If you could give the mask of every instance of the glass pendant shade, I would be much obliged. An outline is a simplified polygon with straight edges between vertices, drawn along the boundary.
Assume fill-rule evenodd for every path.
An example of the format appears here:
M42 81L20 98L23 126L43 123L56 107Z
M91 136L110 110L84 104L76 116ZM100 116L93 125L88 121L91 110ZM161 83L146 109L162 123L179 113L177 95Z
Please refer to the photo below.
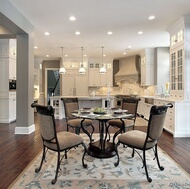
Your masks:
M66 72L65 68L63 67L61 67L59 71L59 74L65 74Z
M85 72L86 72L84 67L80 67L79 72L79 74L85 74Z
M61 47L62 49L62 55L61 64L62 66L59 71L59 74L65 74L66 73L66 69L64 68L63 59L63 47Z
M103 64L99 71L100 74L105 74L107 72L105 67L104 66Z
M81 65L79 69L79 74L85 74L86 71L83 64L83 47L81 47Z

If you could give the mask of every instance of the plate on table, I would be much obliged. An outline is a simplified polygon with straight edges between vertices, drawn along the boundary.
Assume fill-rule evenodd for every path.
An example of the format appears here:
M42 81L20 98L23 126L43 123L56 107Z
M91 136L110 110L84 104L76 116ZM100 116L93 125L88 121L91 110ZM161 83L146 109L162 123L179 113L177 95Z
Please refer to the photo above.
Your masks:
M90 111L85 110L81 110L81 114L90 114Z
M114 111L114 114L122 114L127 112L127 110L118 110Z

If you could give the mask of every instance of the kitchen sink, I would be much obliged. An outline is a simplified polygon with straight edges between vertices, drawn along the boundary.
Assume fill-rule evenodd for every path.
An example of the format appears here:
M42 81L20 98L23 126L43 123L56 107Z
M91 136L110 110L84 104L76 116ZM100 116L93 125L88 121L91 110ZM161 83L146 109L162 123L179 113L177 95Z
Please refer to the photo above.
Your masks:
M153 106L154 102L154 98L145 98L145 103L150 104L152 104Z

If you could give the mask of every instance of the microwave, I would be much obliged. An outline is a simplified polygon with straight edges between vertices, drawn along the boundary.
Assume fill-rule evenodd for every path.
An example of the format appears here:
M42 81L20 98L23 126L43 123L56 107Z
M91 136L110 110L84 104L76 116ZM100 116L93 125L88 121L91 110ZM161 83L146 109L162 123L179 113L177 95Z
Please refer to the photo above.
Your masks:
M16 90L16 80L10 80L9 83L9 90Z

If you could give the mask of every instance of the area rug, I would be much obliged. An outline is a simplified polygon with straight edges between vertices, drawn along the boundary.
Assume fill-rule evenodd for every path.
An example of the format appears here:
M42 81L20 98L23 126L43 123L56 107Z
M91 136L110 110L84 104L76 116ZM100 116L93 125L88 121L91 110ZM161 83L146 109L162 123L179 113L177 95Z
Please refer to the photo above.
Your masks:
M190 175L188 174L178 165L163 151L159 148L158 150L160 162L164 169L163 171L160 171L154 158L153 151L149 150L147 154L147 162L149 175L152 179L151 184L147 181L144 168L142 166L142 159L136 154L132 159L131 154L132 150L129 148L125 148L121 145L119 146L120 162L118 167L113 166L116 161L116 157L105 159L99 159L86 155L85 160L88 166L86 169L82 167L81 157L82 159L82 147L78 147L69 151L68 155L68 159L63 159L61 165L61 169L59 173L58 179L55 185L50 184L53 178L54 180L56 164L56 156L54 152L47 151L47 157L40 172L35 174L35 168L39 166L41 158L41 153L10 187L12 189L56 189L60 188L69 189L108 189L142 189L140 188L153 189L190 189ZM85 138L87 144L87 139L85 135L81 135ZM97 138L98 134L94 137Z

